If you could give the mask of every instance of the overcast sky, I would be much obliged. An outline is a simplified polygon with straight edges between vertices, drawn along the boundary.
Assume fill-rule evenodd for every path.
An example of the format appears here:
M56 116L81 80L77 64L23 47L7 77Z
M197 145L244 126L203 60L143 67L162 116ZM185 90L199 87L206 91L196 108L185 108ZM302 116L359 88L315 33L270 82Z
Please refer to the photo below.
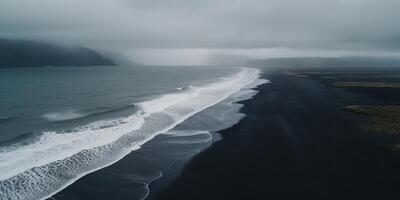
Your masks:
M399 55L400 47L400 0L394 0L35 0L0 0L0 38L11 38L38 39L57 41L122 52L139 62L154 64L207 64L220 63L233 64L242 62L247 59L283 56L344 55Z

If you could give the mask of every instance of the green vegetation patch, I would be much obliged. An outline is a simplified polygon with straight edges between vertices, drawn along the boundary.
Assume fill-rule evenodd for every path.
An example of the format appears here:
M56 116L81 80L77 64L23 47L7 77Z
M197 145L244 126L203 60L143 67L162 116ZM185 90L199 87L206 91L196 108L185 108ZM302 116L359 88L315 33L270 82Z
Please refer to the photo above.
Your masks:
M371 124L365 127L374 132L386 134L393 136L400 135L400 106L393 106L371 105L353 105L348 107L347 105L346 110L356 113L364 115L369 117Z
M385 88L400 88L400 83L382 82L335 82L334 85L338 87L368 87Z

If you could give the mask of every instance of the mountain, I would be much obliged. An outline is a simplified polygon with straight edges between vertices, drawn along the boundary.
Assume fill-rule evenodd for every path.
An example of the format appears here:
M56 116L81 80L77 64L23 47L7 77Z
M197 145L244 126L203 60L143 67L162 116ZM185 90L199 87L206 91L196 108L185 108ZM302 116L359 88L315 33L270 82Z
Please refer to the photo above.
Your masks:
M74 46L63 46L50 43L33 41L18 40L0 39L0 68L27 67L59 66L88 66L111 65L115 65L113 61L101 55L95 51L86 47Z
M400 59L396 58L388 58L366 57L289 57L285 58L273 58L262 60L251 60L246 63L246 65L251 66L266 66L274 68L275 67L327 67L325 68L336 67L350 68L357 67L400 67Z

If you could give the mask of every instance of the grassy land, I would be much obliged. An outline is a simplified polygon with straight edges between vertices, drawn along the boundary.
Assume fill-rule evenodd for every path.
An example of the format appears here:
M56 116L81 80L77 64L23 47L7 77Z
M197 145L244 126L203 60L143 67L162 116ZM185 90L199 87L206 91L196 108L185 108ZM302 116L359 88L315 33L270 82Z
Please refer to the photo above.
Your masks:
M385 88L400 88L400 83L382 82L335 82L334 85L338 87L368 87Z
M400 106L391 106L371 105L353 105L348 107L347 105L346 110L363 115L368 116L372 124L367 126L368 129L374 132L391 135L391 136L395 136L400 135Z

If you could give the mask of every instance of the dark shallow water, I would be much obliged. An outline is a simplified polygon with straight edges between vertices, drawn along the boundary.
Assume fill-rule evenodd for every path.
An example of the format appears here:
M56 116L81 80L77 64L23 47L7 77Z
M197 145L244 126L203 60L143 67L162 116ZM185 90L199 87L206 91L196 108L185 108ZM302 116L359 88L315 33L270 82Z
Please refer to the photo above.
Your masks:
M131 153L116 163L108 167L86 176L82 178L53 197L58 200L80 199L84 200L89 199L141 199L151 194L158 192L157 188L149 190L149 185L155 181L161 180L164 181L169 178L164 176L165 170L170 177L172 172L174 177L179 174L181 167L193 156L211 145L213 141L219 140L219 136L215 131L228 127L240 120L244 115L237 112L241 106L240 104L232 104L233 99L228 99L219 104L201 112L188 119L167 133L159 135L144 145L138 150ZM202 130L202 132L196 132L192 130ZM160 185L163 189L166 184ZM243 95L241 99L247 97Z

